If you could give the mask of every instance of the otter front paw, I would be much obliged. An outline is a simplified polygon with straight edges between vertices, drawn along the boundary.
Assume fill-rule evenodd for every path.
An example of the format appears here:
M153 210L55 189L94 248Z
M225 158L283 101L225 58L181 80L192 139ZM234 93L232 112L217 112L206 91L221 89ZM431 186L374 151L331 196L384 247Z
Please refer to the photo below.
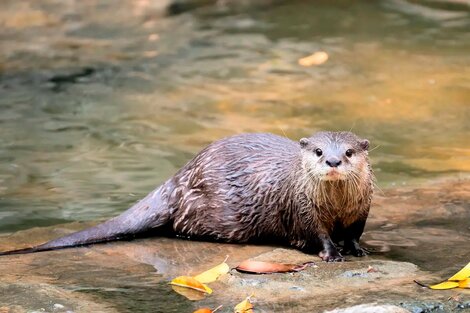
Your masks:
M340 262L344 261L344 257L335 249L327 249L329 250L324 250L319 253L319 257L324 261L329 262Z

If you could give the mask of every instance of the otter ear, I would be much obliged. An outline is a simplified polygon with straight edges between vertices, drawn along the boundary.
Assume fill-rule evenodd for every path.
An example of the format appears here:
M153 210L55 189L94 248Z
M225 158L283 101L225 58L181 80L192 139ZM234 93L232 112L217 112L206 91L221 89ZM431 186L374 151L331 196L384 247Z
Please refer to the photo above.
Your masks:
M306 138L301 138L299 141L301 148L304 148L308 146L309 142L310 141Z
M367 151L369 148L369 142L366 138L364 141L363 139L360 143L360 147L364 150Z

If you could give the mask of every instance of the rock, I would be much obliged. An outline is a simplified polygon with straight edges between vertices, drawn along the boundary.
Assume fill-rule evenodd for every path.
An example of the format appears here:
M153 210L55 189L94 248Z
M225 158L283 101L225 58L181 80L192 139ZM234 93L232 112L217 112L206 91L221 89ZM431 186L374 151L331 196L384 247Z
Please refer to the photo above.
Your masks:
M347 308L341 309L337 309L330 311L325 311L325 313L409 313L410 311L394 305L379 305L372 303L370 304L366 304L354 306Z
M457 223L468 224L468 201L470 197L470 182L447 183L427 188L388 191L390 200L379 198L373 209L371 222L365 235L366 240L382 241L390 247L390 252L372 254L362 258L347 256L344 263L323 263L318 256L304 253L288 247L213 243L164 238L150 238L128 242L117 242L93 246L23 255L3 256L0 263L0 303L12 313L37 311L43 307L48 312L151 312L164 301L166 312L193 312L196 305L173 291L167 282L176 276L197 274L220 263L229 255L228 264L233 268L246 259L299 264L314 261L317 265L296 273L260 275L244 274L233 271L209 285L215 292L197 303L198 307L216 307L221 304L229 308L254 292L255 307L263 312L312 312L312 307L317 312L392 312L463 312L469 308L470 295L463 290L458 300L448 301L455 294L455 290L437 291L423 288L414 283L414 278L426 282L438 282L453 274L468 262L469 250L454 248L468 243L467 229L461 228L414 225L425 221L426 216L437 216L435 223L447 221L455 215ZM75 223L56 227L30 229L0 238L0 250L37 243L86 226ZM443 272L423 271L423 265L439 267ZM68 286L68 290L58 286Z
M61 304L56 303L56 304L53 305L53 310L61 310L65 308L65 306Z

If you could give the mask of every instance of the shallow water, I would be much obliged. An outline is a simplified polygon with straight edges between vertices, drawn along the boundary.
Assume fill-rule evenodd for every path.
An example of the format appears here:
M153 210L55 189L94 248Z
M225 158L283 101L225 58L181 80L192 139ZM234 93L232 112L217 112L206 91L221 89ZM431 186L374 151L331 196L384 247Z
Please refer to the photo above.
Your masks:
M169 177L206 144L221 137L242 132L270 132L296 139L318 130L352 130L372 141L371 159L381 188L421 184L444 177L462 177L470 173L470 55L470 9L464 2L404 1L298 1L261 1L257 5L229 1L225 4L201 6L184 14L169 16L165 14L165 1L86 1L82 2L45 0L20 2L7 0L0 3L0 232L7 233L36 226L47 226L79 220L97 220L116 215ZM423 244L434 238L465 244L469 226L465 219L451 220L432 211L420 214L419 224L401 224L408 231L389 229L386 235L397 248L388 252L390 258L416 262L428 269L433 269L429 261L410 253L403 239L412 236L414 245ZM330 57L325 64L308 68L298 65L297 60L316 51L326 51ZM367 239L377 243L384 239L380 232ZM449 250L443 249L439 258L442 265ZM456 222L462 230L459 234L452 233ZM418 228L429 231L409 235ZM468 201L461 206L468 209Z

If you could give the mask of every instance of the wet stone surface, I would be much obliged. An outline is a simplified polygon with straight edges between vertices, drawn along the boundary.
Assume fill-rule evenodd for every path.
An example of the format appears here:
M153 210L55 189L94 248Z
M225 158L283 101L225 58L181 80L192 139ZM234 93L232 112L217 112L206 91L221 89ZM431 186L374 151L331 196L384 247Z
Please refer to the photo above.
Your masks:
M254 294L254 303L257 312L353 312L469 312L470 290L462 289L435 291L422 288L414 283L414 279L429 283L442 281L470 260L468 248L469 229L449 227L450 221L469 219L470 181L466 180L435 182L424 187L389 190L376 199L364 237L365 244L374 251L365 258L348 257L344 263L323 263L318 257L285 247L223 244L190 241L167 238L153 238L33 254L1 257L0 266L0 294L1 312L190 312L200 307L216 307L223 303L222 312L230 312L235 305L248 295ZM262 275L241 274L234 270L209 285L215 293L192 302L173 291L168 282L178 275L195 275L223 261L227 254L230 267L236 267L244 259L290 263L314 261L316 265L297 273ZM37 243L92 225L88 223L73 223L56 227L31 229L0 237L0 250ZM418 226L429 214L436 222L434 226L422 227Z

